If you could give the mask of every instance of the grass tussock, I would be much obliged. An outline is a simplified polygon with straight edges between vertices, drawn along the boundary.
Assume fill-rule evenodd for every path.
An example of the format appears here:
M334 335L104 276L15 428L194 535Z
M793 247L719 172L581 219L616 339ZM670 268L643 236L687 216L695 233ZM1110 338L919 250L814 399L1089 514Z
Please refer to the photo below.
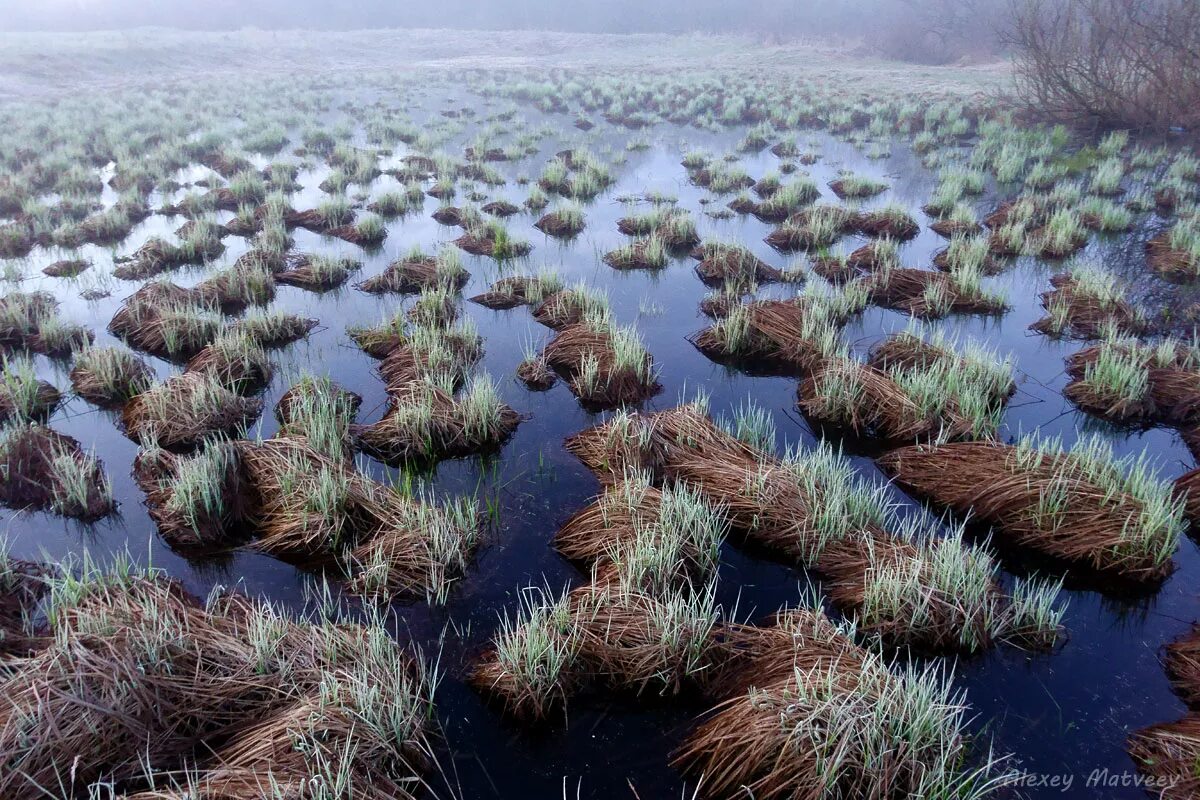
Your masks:
M501 262L526 257L532 250L532 246L526 241L514 238L501 221L493 219L485 222L471 225L462 236L454 240L454 244L464 251L473 255L489 257Z
M299 254L296 258L289 258L286 268L275 273L275 280L280 283L316 292L330 291L344 285L349 279L351 275L361 269L362 263L349 257L320 255Z
M658 270L666 267L672 255L666 243L656 232L646 236L608 252L602 258L603 262L616 270Z
M15 509L47 510L60 515L91 522L110 514L115 508L111 485L99 460L83 450L78 441L39 425L11 425L0 429L0 474L5 475L0 487L0 503Z
M360 290L370 293L389 293L414 294L428 289L445 288L458 291L468 281L470 276L457 253L453 249L444 248L436 256L427 255L417 247L402 258L389 264L382 273L358 284Z
M351 428L356 441L365 452L388 463L423 463L444 458L453 458L496 451L512 436L521 420L522 416L501 400L494 384L487 377L476 377L456 396L426 380L413 380L389 389L390 407L380 422Z
M825 358L842 350L838 333L848 319L865 306L866 296L856 287L848 287L831 296L803 296L790 300L766 300L728 306L724 317L717 320L712 326L688 337L695 347L711 359L721 362L740 362L804 373L812 369Z
M1146 244L1147 262L1152 268L1162 275L1179 280L1190 280L1200 275L1200 214L1194 213L1189 216L1181 217L1174 226L1150 239Z
M245 336L263 348L272 349L282 347L305 338L318 324L318 320L284 312L267 312L265 313L251 313L233 322L227 329L234 336Z
M558 330L583 322L586 318L604 316L610 312L607 296L601 291L581 283L550 294L534 307L532 315L535 320L551 329Z
M898 521L883 486L864 480L841 454L824 444L812 450L795 450L778 457L766 448L771 426L754 407L740 409L733 419L716 426L698 406L686 406L650 415L622 415L568 440L567 448L593 470L609 488L598 502L576 515L560 531L555 543L567 557L593 566L623 542L640 538L630 533L649 518L659 495L645 481L662 480L665 491L695 491L698 501L719 512L739 538L786 561L817 571L830 580L832 602L858 620L863 634L881 638L890 645L934 652L983 650L1001 640L1035 648L1054 645L1062 629L1057 585L1035 580L1004 593L997 581L998 567L985 549L964 543L961 528L942 536L935 526L918 527ZM674 562L689 576L695 573L685 552L658 544L653 552L675 552Z
M1117 459L1100 439L1085 439L1068 452L1055 440L1039 441L1028 436L1012 446L993 442L954 443L901 448L884 455L879 462L900 484L947 507L992 523L1002 535L1032 550L1100 572L1143 581L1159 581L1173 569L1172 559L1182 529L1183 507L1166 482L1161 481L1144 456Z
M541 217L535 222L534 227L549 236L562 239L571 239L583 231L586 225L586 221L582 206L577 203L569 202L560 204Z
M85 561L83 574L51 579L45 647L9 675L0 734L4 750L0 792L9 797L32 797L51 785L71 796L101 784L122 786L127 797L260 797L266 785L273 796L341 796L351 784L357 797L414 798L433 762L429 741L433 678L420 663L399 649L379 621L360 624L334 619L307 621L237 595L215 594L205 603L165 577L121 564L102 570ZM202 756L191 755L197 741L208 745Z
M561 279L555 271L546 270L533 275L520 275L505 277L492 284L488 291L470 298L471 301L495 310L506 310L522 305L538 306L552 295L563 290L564 286Z
M241 395L254 394L266 387L271 379L272 369L266 353L260 345L244 333L224 333L187 361L185 368L188 373L198 373L208 376L227 389Z
M792 215L766 237L765 242L780 252L816 251L833 246L841 237L855 230L855 220L854 213L845 207L837 205L816 205Z
M474 507L461 503L438 506L405 496L358 473L346 459L330 457L316 451L305 439L281 437L260 442L239 444L243 477L252 491L245 518L256 534L251 547L292 561L338 565L346 573L352 591L383 599L404 595L444 601L455 577L460 574L477 539L478 521Z
M210 220L196 219L182 231L178 245L156 236L150 239L129 256L114 258L116 265L113 273L116 277L125 280L143 280L156 277L165 272L187 264L204 264L220 256L226 249L220 238L227 233L217 224Z
M135 355L123 349L87 347L76 354L70 376L72 387L76 393L90 402L105 408L120 406L133 397L149 388L153 381L153 375L149 367Z
M701 243L694 222L686 211L670 205L662 205L642 214L624 217L618 220L617 226L619 231L627 236L652 237L668 250L689 249Z
M799 388L799 403L805 414L819 421L850 430L859 435L871 435L894 440L915 439L951 440L989 438L996 434L1004 407L1015 390L1010 360L1001 360L997 354L973 343L960 350L956 344L941 334L916 327L885 339L873 349L866 364L846 356L824 361Z
M18 349L58 358L70 356L72 352L90 344L94 338L91 331L81 326L63 321L57 315L58 301L48 292L11 292L0 299L0 349Z
M1099 269L1083 266L1051 278L1053 289L1042 294L1042 303L1047 312L1046 316L1030 325L1030 329L1054 337L1067 337L1081 339L1097 339L1112 331L1127 334L1137 334L1146 326L1141 314L1126 298L1123 289L1111 274Z
M1192 346L1168 338L1156 345L1144 344L1131 337L1111 336L1068 357L1067 372L1072 380L1063 391L1065 396L1085 411L1118 423L1190 426L1200 412L1200 356Z
M1164 667L1175 691L1191 709L1200 708L1200 629L1193 628L1189 633L1174 641L1165 648L1164 659Z
M535 587L520 592L520 607L514 616L505 611L490 648L472 670L471 683L484 692L501 699L508 713L521 718L543 719L565 706L568 696L576 690L581 679L577 668L580 648L580 637L572 622L571 609L567 597L555 599Z
M195 447L210 438L239 435L262 411L262 400L244 397L232 391L217 377L206 372L189 371L172 377L134 397L122 408L122 418L126 434L136 441L155 444L166 449Z
M198 301L192 292L164 282L152 282L144 286L124 301L109 323L108 329L135 349L168 359L185 359L194 355L217 336L221 328L221 319L211 305Z
M135 463L134 476L146 496L146 504L163 540L176 551L186 553L210 553L231 548L240 542L243 533L239 526L245 515L246 490L242 483L237 447L224 439L205 442L195 454L179 456L152 445L140 452Z
M937 667L889 668L880 656L855 646L849 637L816 611L801 609L781 614L773 628L742 632L750 652L745 670L731 679L729 696L715 707L675 754L674 763L699 782L704 797L725 797L746 791L758 799L833 794L849 797L927 796L977 798L989 795L1004 779L991 761L973 769L968 766L967 706Z
M706 285L719 286L746 281L751 281L762 284L784 281L795 278L764 262L740 244L711 241L698 246L692 254L700 260L696 268L697 274Z
M984 274L980 268L962 265L956 271L944 272L886 266L863 279L872 303L923 318L940 318L952 313L981 314L999 314L1007 308L1003 298L985 289L980 282Z
M61 401L61 394L58 389L48 382L38 378L32 360L18 356L0 357L0 422L19 422L44 421L50 417Z
M586 405L598 408L611 408L627 404L639 404L661 391L652 357L645 348L636 330L615 326L606 319L581 322L562 329L545 347L541 355L546 364L563 378L573 393Z
M379 366L380 375L386 383L389 393L394 393L420 377L449 391L455 391L465 383L473 366L479 361L483 354L482 338L469 318L452 327L428 327L412 324L403 344L385 355Z
M363 401L360 396L341 387L326 376L305 376L290 387L280 398L275 407L275 416L280 425L280 435L306 439L312 448L330 458L349 457L353 448L349 430Z

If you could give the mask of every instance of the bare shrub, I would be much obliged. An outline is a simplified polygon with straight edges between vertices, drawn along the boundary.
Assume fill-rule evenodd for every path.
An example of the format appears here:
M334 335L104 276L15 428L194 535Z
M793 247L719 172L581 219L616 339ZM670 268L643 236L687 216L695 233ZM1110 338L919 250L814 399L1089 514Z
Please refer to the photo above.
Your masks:
M1060 120L1103 127L1162 130L1174 126L1192 127L1200 125L1200 4L1193 0L1014 0L1012 26L1006 36L1014 52L1014 66L1018 97L1031 111Z

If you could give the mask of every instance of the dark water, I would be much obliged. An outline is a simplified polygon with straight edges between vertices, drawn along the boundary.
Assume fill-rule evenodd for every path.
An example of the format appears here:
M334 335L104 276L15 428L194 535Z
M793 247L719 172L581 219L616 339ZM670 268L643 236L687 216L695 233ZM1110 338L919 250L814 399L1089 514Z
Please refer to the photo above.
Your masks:
M443 463L431 483L436 495L480 494L498 509L498 521L445 607L396 605L397 633L439 657L446 674L436 699L445 738L444 767L463 798L659 797L691 796L667 760L704 708L647 700L586 697L570 703L568 724L532 730L508 721L464 683L463 676L522 587L547 585L555 591L584 579L549 546L558 525L596 494L598 482L562 449L563 438L604 419L584 412L563 384L545 393L531 393L513 376L525 345L551 337L523 308L496 312L464 302L463 312L477 323L487 351L479 369L494 376L507 403L530 416L497 458ZM1171 693L1157 657L1161 646L1186 630L1197 614L1200 563L1192 540L1184 540L1177 556L1179 569L1156 594L1121 600L1092 586L1069 589L1068 641L1053 654L1029 654L1007 647L953 664L956 684L967 691L978 729L1025 771L1072 780L1071 789L1029 788L1029 797L1140 797L1137 788L1101 789L1085 785L1092 770L1133 771L1123 740L1138 727L1179 717L1185 708ZM737 239L775 267L791 263L762 242L771 227L748 217L716 222L700 213L705 192L690 185L679 162L684 144L719 154L732 150L742 131L715 134L663 125L643 132L650 149L629 154L614 186L587 207L587 230L569 245L545 237L532 227L536 214L509 218L509 231L535 245L527 260L502 268L489 259L463 256L472 277L462 295L476 294L502 275L554 267L568 284L580 279L607 290L617 321L635 324L655 358L664 390L647 408L666 409L703 388L715 415L730 413L749 398L773 414L780 445L815 442L815 434L796 411L794 379L751 377L709 362L684 337L709 323L696 309L706 290L692 271L694 261L679 258L659 272L616 273L599 260L604 252L626 242L615 222L629 210L614 198L659 189L692 210L704 238ZM298 606L312 577L267 556L241 552L221 561L187 561L161 543L128 474L137 448L120 433L112 416L74 398L57 411L49 424L96 450L113 479L121 515L86 528L47 514L1 512L15 556L59 559L88 549L97 555L127 549L140 561L151 561L203 596L214 584L234 585ZM1011 309L1002 318L958 317L935 323L966 338L981 339L1013 356L1019 389L1004 417L1003 437L1039 429L1072 442L1081 431L1102 430L1120 454L1149 450L1160 459L1164 477L1174 477L1192 466L1187 452L1170 431L1122 432L1098 424L1063 400L1063 359L1081 345L1050 340L1025 330L1042 312L1037 298L1055 267L1033 259L1020 259L988 285L1006 292ZM373 361L349 341L344 327L381 320L412 300L367 295L349 286L322 296L282 285L273 307L319 318L322 326L307 340L273 354L276 375L265 397L268 410L303 371L326 375L364 397L362 421L381 417L387 400ZM111 268L112 255L133 252L149 235L167 235L185 220L152 215L118 249L84 248L97 266L77 282L40 278L40 268L59 256L38 250L24 265L23 292L45 287L60 297L62 317L91 325L101 346L116 343L103 327L136 284L112 280L112 297L89 303L78 296ZM867 205L903 202L918 220L936 179L901 142L887 159L867 160L861 150L823 134L801 132L799 143L814 142L823 158L808 170L823 190L841 166L885 180L892 189ZM718 600L754 618L798 601L808 576L725 546ZM391 223L385 246L376 253L296 230L298 251L351 253L366 263L357 280L370 277L415 244L429 250L459 234L429 219L437 201L427 199L424 211ZM507 175L536 177L551 153L584 142L598 153L621 153L630 135L602 125L586 136L569 128L569 119L520 110L533 128L547 121L566 133L543 141L539 154L517 164L496 164ZM1139 295L1162 298L1177 291L1146 276L1135 241L1159 223L1148 217L1136 237L1093 241L1087 253L1136 283ZM859 351L907 325L905 316L871 308L843 334ZM901 250L906 266L928 267L944 240L927 230ZM326 168L303 173L295 208L316 206ZM766 152L744 156L741 164L755 178L777 167L778 159ZM40 372L66 390L67 366L38 357ZM521 204L528 190L512 182L488 193ZM229 236L219 266L229 265L246 249L243 240ZM382 481L396 478L395 471L363 457L361 467ZM869 458L847 446L861 472L884 481ZM430 116L443 106L444 95L431 93L422 100ZM171 274L182 285L202 280L204 269ZM272 435L276 423L268 412L251 434ZM456 153L474 134L470 125L445 149ZM371 185L372 197L399 185L386 176ZM996 204L995 189L978 201L981 214ZM763 293L781 297L795 288L772 287ZM893 490L896 501L917 510L911 499ZM1013 560L1005 568L1019 573L1029 567ZM841 245L848 251L861 243L850 237ZM175 368L156 361L161 376Z

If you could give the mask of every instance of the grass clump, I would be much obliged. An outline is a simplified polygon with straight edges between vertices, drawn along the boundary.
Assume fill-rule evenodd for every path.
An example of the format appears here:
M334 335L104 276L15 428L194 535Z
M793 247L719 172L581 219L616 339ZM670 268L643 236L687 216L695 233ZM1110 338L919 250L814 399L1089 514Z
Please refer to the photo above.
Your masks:
M471 301L492 309L501 310L514 308L521 305L538 306L551 296L563 291L564 287L563 281L555 270L542 270L532 275L516 275L503 278L492 284L488 291L470 298Z
M454 395L432 377L389 386L390 409L378 423L353 428L356 441L365 452L388 463L427 463L439 460L495 451L507 441L521 421L521 416L500 399L494 383L487 377L473 378L459 395Z
M587 314L582 322L562 328L542 352L542 358L548 366L564 378L572 392L586 405L598 408L609 408L642 402L660 391L661 387L656 380L653 360L635 329L615 326L606 315Z
M1112 336L1069 357L1066 369L1072 380L1064 390L1064 395L1088 412L1119 423L1187 425L1195 418L1200 400L1200 357L1193 346L1167 338L1156 345L1145 344L1131 337Z
M379 293L392 292L404 294L418 293L426 289L445 287L455 290L459 289L468 281L470 276L456 251L446 247L433 256L427 255L418 247L414 247L403 257L389 264L381 274L360 283L357 288L368 293Z
M407 797L433 763L428 740L434 680L422 665L396 647L380 622L353 623L339 619L308 621L235 594L214 594L206 604L160 574L137 570L121 562L103 570L86 560L82 574L52 579L46 647L10 678L0 789L7 796L25 796L41 786L85 786L117 781L135 795L228 796L259 794L263 785L284 796L312 793L328 797L343 795L348 785L370 798ZM197 760L186 755L196 741L211 742L216 750ZM52 686L76 686L75 692L54 693ZM34 732L52 729L58 732L53 738ZM109 699L104 705L88 701L95 696ZM57 697L53 703L44 702L47 691Z
M236 435L261 413L262 400L243 397L228 389L219 378L206 372L189 371L172 377L134 397L122 408L122 418L127 436L137 441L156 444L164 448L187 448L197 446L209 438Z
M817 611L798 609L781 613L773 627L742 631L749 652L744 669L730 676L728 699L716 706L674 755L674 763L692 776L704 776L706 793L719 797L746 790L758 798L784 798L801 786L824 792L831 786L847 796L894 797L916 795L970 799L987 797L1007 779L991 761L974 769L967 767L967 722L965 702L936 667L891 670L881 656L854 645L847 631L834 625Z
M1124 289L1112 274L1096 267L1080 264L1072 267L1069 272L1058 274L1051 278L1052 290L1042 295L1042 303L1047 312L1046 316L1030 325L1031 329L1050 336L1089 339L1101 338L1108 332L1135 334L1144 328L1144 320L1136 308L1126 299Z
M603 256L603 261L614 269L623 270L643 269L656 270L666 267L670 259L670 254L666 242L655 233L610 251Z
M832 246L844 235L854 229L854 215L850 210L838 205L817 205L791 216L773 232L766 237L766 242L776 249L785 252L791 252L799 250L819 250Z
M535 227L550 236L567 239L576 236L584 229L586 222L582 206L574 202L563 202L537 220Z
M49 417L57 407L61 399L61 393L50 383L38 378L32 360L18 356L8 356L0 359L0 422L20 422L43 421Z
M804 374L824 359L843 350L838 333L851 316L865 308L866 296L852 283L830 295L808 294L789 300L767 300L730 306L727 315L710 327L689 337L693 344L709 357L720 362L738 362L753 366Z
M287 268L275 273L275 280L279 283L290 285L316 292L323 292L335 289L346 283L352 275L362 267L361 262L349 257L341 256L304 254L289 261Z
M53 357L67 357L75 350L90 344L93 338L91 331L78 325L61 320L57 315L58 302L49 292L35 292L31 293L11 292L0 299L0 347L25 350Z
M216 337L221 327L221 320L212 307L196 297L193 293L169 283L153 282L145 285L126 300L107 326L111 332L124 340L135 349L169 359L187 358L195 354Z
M883 192L888 188L886 184L866 176L862 176L851 173L843 173L839 178L830 183L830 187L839 198L846 199L863 199L873 197Z
M1186 217L1182 217L1170 228L1147 241L1147 260L1150 266L1163 275L1179 279L1192 279L1200 274L1200 212Z
M70 375L72 386L75 392L90 402L102 407L116 407L149 388L153 380L152 372L143 361L125 349L88 347L76 353Z
M879 462L899 483L952 509L986 520L1019 545L1100 572L1140 581L1159 581L1172 570L1171 558L1178 544L1183 512L1182 502L1173 496L1169 485L1159 479L1144 455L1117 459L1099 438L1084 439L1068 452L1055 440L1041 441L1027 436L1011 446L994 442L953 443L902 448L886 454Z
M61 515L91 522L106 516L115 509L111 485L99 460L84 451L78 441L42 426L16 424L0 428L0 474L5 478L0 484L0 503L15 509L48 510Z
M579 630L572 624L571 609L567 598L553 599L541 590L530 588L519 592L520 607L516 615L503 614L499 630L493 637L492 649L484 655L472 673L472 683L485 692L502 699L508 712L519 717L544 718L566 703L567 696L573 690L581 642Z
M965 262L957 265L952 271L942 272L896 267L886 267L864 278L871 302L881 306L907 312L911 315L929 319L936 319L954 313L983 314L998 314L1006 308L1004 297L984 288L982 281L984 274L982 266Z
M212 378L222 386L236 393L245 395L257 393L270 382L272 371L267 355L261 346L246 333L225 332L187 361L186 370L190 373L200 373Z

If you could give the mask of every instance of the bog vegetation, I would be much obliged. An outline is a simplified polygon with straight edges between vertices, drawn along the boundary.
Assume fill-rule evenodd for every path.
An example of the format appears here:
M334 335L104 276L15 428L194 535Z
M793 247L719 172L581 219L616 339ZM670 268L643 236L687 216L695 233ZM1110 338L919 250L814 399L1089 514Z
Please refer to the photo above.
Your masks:
M651 762L693 797L999 798L1020 780L1014 765L1044 746L992 702L976 706L954 664L987 681L996 662L1020 658L1023 686L1074 670L1094 652L1160 636L1165 621L1194 616L1192 523L1200 523L1200 293L1200 158L1177 130L1196 125L1195 5L1171 0L1022 0L1008 21L1016 81L999 97L967 66L922 69L855 58L829 45L770 45L771 60L746 68L747 40L656 38L680 69L642 69L617 57L642 39L571 40L591 62L543 52L493 64L481 39L470 63L431 61L360 70L388 47L352 49L335 33L262 47L290 54L289 70L244 49L249 66L51 90L0 104L0 497L9 541L0 549L0 797L10 798L394 798L535 794L623 725L607 789ZM1166 649L1167 679L1192 710L1182 720L1145 726L1146 653L1090 665L1118 725L1064 722L1053 735L1086 752L1120 728L1134 767L1186 798L1198 791L1200 669L1194 632ZM870 47L941 61L1003 48L981 3L877 3L924 30L867 30ZM316 41L351 60L318 76L300 57ZM572 763L525 769L550 733ZM245 32L207 41L212 60L259 37ZM156 45L195 65L193 45L164 31ZM47 64L78 46L58 41Z

